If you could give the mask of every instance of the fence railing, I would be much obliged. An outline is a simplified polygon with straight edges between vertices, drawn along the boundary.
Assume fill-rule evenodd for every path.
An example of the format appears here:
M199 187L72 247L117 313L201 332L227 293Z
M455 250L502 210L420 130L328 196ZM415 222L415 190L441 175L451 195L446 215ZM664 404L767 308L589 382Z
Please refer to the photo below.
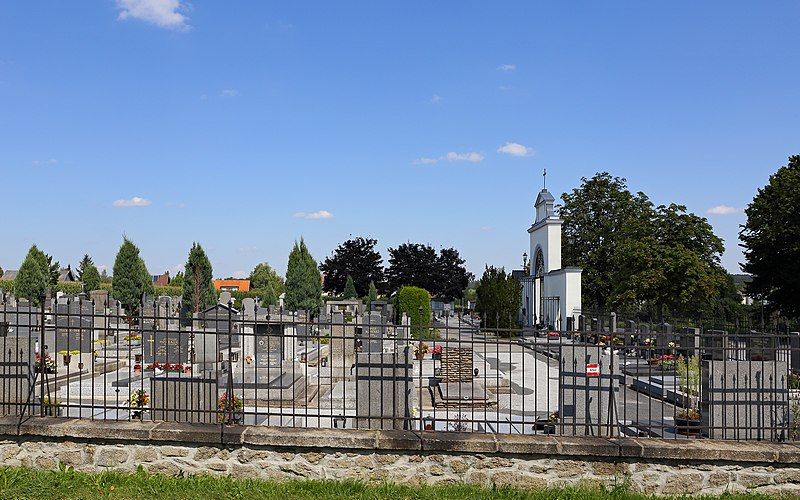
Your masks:
M248 298L237 310L230 304L218 304L192 315L183 310L175 298L147 300L126 312L117 302L62 298L36 305L7 298L0 305L0 414L18 416L19 422L43 416L106 420L168 421L325 428L402 429L420 432L459 432L657 437L676 439L707 438L780 441L796 439L800 412L800 333L736 333L716 328L639 325L610 318L572 322L581 330L481 329L479 320L468 315L437 317L422 327L383 302L373 307L345 303L313 314L261 307Z

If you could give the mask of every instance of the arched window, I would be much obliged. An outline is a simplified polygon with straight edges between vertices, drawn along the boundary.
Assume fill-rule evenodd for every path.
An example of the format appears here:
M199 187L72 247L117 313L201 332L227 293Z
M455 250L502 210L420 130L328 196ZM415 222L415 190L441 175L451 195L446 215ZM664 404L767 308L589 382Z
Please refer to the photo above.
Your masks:
M544 260L543 253L541 248L537 248L536 250L534 262L533 273L534 277L542 277L544 273Z

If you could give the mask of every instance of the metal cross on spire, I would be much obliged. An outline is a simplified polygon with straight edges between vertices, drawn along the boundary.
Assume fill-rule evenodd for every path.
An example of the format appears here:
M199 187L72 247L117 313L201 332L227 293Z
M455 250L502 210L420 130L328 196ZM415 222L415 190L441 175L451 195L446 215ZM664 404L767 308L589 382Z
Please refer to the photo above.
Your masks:
M547 173L546 168L543 171L543 189L546 190L546 177Z

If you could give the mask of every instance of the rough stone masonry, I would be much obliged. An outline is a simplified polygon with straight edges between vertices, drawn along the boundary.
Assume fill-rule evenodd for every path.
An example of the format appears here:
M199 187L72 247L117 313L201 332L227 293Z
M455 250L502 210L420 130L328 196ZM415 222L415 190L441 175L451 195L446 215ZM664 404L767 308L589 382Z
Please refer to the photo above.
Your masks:
M256 427L227 427L168 423L104 422L40 418L20 426L12 419L0 419L0 464L56 470L61 465L87 472L111 471L134 471L140 466L152 474L227 474L238 478L289 479L346 479L414 484L464 483L506 485L525 488L572 485L627 486L632 490L652 494L708 494L746 491L773 494L800 494L800 448L789 444L750 443L704 440L679 442L653 439L612 440L601 438L424 433L333 429L299 429Z

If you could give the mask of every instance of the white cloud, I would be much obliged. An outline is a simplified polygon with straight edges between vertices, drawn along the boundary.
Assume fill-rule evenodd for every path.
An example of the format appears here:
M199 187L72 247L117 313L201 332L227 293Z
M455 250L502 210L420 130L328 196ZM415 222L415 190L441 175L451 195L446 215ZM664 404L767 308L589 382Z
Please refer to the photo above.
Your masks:
M422 157L417 159L412 162L415 165L426 165L435 164L439 161L437 160L439 159L433 158Z
M320 210L315 212L297 212L293 214L293 217L300 218L308 220L331 219L334 217L332 213L328 211L324 210Z
M256 251L257 247L255 246L250 245L246 245L238 248L239 252L246 253L251 253L255 251Z
M506 72L512 72L516 70L516 65L514 64L503 64L497 67L498 70Z
M480 229L481 232L489 232L493 231L494 228L490 226L481 226Z
M452 152L448 152L445 158L448 161L466 161L476 163L482 161L484 157L481 153L475 152L460 153Z
M510 155L519 157L530 156L534 154L533 148L527 147L518 143L510 142L506 142L505 144L497 149L497 152Z
M36 160L32 161L33 166L48 166L55 165L59 163L58 160L54 159L50 158L52 159L42 160Z
M137 19L150 23L163 28L168 28L180 30L189 30L188 19L181 11L186 11L187 5L178 0L117 0L116 4L119 11L118 20Z
M235 89L223 89L219 94L223 97L236 97L240 95L239 91Z
M135 196L129 199L118 199L113 202L113 206L118 208L135 207L143 207L148 206L152 204L151 200L141 197Z
M712 215L730 215L739 213L741 210L737 208L730 206L722 205L718 205L708 209L706 213Z
M232 273L232 277L235 279L245 279L250 275L245 271L241 270L237 270Z
M431 103L436 104L437 104L441 103L442 99L442 97L437 94L435 94L430 98Z

